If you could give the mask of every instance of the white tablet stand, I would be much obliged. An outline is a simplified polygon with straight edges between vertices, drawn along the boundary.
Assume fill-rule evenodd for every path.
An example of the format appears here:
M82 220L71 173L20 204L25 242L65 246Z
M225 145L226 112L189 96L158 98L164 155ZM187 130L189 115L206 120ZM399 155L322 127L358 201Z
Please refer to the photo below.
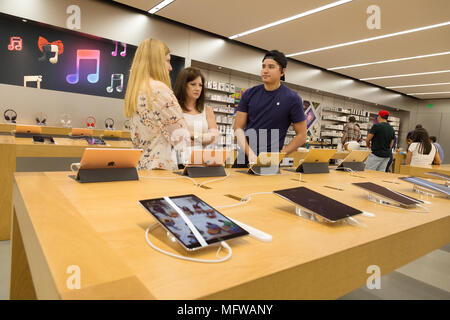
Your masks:
M370 192L368 192L368 200L369 200L378 204L387 205L396 207L400 208L404 208L404 207L396 203L393 203L388 201L377 195Z
M428 189L424 188L421 186L414 184L413 187L413 191L420 194L425 194L423 195L429 196L433 198L436 196L440 195L440 193L435 193L432 191Z
M307 220L313 221L325 224L329 224L333 225L341 223L345 223L353 226L362 225L359 221L352 217L343 218L338 221L334 222L327 220L316 214L299 207L296 207L296 213L298 216Z

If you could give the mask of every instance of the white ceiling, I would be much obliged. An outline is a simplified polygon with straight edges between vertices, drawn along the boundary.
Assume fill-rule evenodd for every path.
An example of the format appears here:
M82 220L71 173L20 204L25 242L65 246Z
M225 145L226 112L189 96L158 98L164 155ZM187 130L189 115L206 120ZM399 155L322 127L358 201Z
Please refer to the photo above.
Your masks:
M235 39L237 41L267 50L276 49L289 54L345 43L433 25L450 21L450 0L354 0L348 3L270 28ZM160 16L216 34L227 37L337 1L335 0L222 0L176 0L156 14ZM450 52L450 25L322 51L293 56L290 58L326 69L335 67L446 52ZM357 79L437 71L450 70L450 54L445 55L342 69L332 71ZM448 92L414 96L420 99L429 99L450 98L450 84L428 85L438 83L450 83L450 72L445 73L371 80L365 81L383 87L427 84L428 86L390 89L404 94L421 93ZM368 28L366 22L370 15L366 11L369 6L375 4L380 8L381 28L372 30ZM146 12L162 0L113 0Z

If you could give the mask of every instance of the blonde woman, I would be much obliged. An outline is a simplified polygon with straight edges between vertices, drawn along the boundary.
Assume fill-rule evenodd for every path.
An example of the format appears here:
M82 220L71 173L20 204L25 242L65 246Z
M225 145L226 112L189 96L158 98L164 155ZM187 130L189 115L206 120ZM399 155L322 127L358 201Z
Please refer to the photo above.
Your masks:
M171 89L169 73L172 69L170 62L170 51L164 43L156 39L145 39L139 46L134 57L125 97L124 113L126 117L130 118L131 135L133 146L145 150L138 164L138 169L159 169L174 170L178 169L174 149L183 149L190 141L189 132L180 107Z

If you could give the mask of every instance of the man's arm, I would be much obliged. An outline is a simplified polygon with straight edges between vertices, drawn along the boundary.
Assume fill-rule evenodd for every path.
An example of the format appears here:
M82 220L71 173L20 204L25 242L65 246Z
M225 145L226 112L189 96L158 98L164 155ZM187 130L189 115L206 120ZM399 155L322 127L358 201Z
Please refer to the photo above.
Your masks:
M283 147L281 151L281 152L285 152L287 155L295 151L306 142L307 129L306 125L306 121L303 121L299 122L293 123L293 127L296 133L296 135L288 145Z
M239 146L244 151L248 158L250 163L252 163L256 162L257 157L253 151L249 146L249 145L245 136L244 130L247 123L248 114L245 112L237 111L235 118L234 129L236 139Z
M369 133L366 138L365 141L366 141L366 145L369 149L371 146L371 141L374 135L375 134Z

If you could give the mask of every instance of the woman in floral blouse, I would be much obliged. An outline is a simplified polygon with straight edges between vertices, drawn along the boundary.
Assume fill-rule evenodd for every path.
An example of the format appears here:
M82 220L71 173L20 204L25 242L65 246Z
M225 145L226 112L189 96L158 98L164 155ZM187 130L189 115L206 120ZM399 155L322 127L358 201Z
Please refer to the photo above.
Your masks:
M133 146L144 150L143 155L138 164L138 169L156 169L177 170L177 165L174 149L184 149L190 141L190 135L179 104L171 89L169 73L172 69L170 62L170 51L164 43L156 39L146 39L139 46L134 57L125 97L124 113L126 117L130 118L131 135Z

